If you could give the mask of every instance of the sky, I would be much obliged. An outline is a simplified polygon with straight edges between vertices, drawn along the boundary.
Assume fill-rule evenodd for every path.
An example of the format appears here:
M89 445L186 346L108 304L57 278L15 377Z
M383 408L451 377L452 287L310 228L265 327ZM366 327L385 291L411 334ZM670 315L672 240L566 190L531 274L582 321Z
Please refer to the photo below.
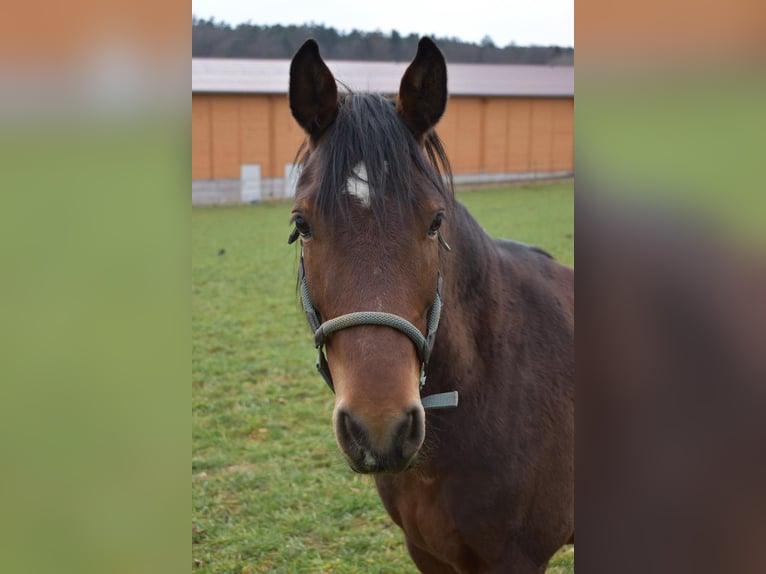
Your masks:
M388 34L394 29L403 35L415 34L442 37L456 37L460 40L479 43L486 35L490 37L496 46L503 47L511 43L518 45L543 45L574 46L574 0L379 0L373 2L337 0L192 0L192 15L205 19L214 18L232 25L248 22L259 25L284 25L313 23L335 28L343 33L356 29L368 32L378 30Z

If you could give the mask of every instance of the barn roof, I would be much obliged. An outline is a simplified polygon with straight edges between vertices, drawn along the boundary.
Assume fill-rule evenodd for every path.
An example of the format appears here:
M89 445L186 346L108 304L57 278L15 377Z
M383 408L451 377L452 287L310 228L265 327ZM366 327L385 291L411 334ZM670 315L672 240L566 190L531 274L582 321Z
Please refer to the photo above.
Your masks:
M451 95L505 96L536 96L571 97L574 93L574 68L569 66L505 65L489 64L457 64L448 64L448 87ZM248 93L281 94L287 92L290 60L192 58L192 93ZM396 93L407 62L397 62L326 61L328 66L338 80L354 91Z

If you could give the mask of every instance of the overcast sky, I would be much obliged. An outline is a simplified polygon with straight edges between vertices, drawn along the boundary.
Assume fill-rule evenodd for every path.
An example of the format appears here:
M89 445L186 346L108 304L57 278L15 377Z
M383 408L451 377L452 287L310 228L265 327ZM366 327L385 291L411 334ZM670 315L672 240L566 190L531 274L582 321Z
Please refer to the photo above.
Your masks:
M316 23L348 32L354 29L389 33L394 29L404 36L412 33L442 37L456 37L463 41L478 42L488 35L499 48L512 43L519 45L547 45L574 46L574 0L378 0L374 2L357 0L192 0L192 14L207 19L212 18L234 25L249 21L259 25Z

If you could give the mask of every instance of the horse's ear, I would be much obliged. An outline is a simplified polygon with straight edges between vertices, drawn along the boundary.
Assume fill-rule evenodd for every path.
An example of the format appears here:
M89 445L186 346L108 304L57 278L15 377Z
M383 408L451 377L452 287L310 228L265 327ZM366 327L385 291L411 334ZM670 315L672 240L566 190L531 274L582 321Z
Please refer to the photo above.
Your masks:
M337 104L338 96L336 82L332 74L320 56L318 45L314 39L309 39L300 48L293 57L290 68L289 97L290 108L293 116L301 127L315 140L319 138L326 128L330 126L337 116Z
M445 59L441 51L429 37L423 37L419 42L416 56L407 68L401 81L397 104L397 109L400 115L417 139L421 139L440 119L446 107L447 97L447 72Z

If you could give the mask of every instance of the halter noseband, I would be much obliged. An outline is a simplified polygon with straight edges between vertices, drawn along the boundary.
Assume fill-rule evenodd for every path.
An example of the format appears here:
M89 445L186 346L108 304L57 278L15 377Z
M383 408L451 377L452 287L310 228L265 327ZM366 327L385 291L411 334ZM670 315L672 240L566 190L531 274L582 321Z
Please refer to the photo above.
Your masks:
M400 316L384 312L370 311L353 312L336 317L322 323L309 295L304 265L302 247L299 268L299 276L301 301L309 323L314 333L315 346L318 350L316 367L333 393L335 391L328 363L323 350L327 338L334 332L354 326L367 325L387 326L401 331L411 339L415 346L421 363L419 387L422 392L426 379L426 369L434 344L441 313L442 302L441 297L442 279L439 273L437 277L437 291L429 312L427 330L425 336L411 323ZM452 391L427 396L420 399L424 409L434 409L454 407L458 404L458 391ZM443 240L440 235L440 241L444 246Z

